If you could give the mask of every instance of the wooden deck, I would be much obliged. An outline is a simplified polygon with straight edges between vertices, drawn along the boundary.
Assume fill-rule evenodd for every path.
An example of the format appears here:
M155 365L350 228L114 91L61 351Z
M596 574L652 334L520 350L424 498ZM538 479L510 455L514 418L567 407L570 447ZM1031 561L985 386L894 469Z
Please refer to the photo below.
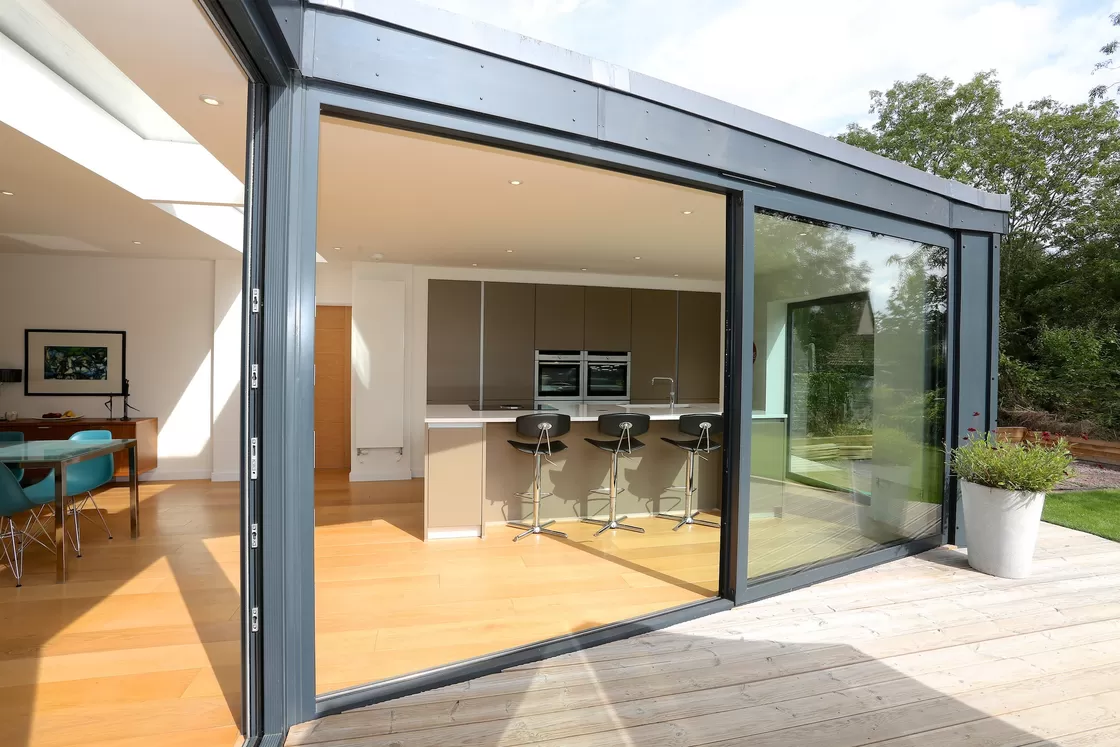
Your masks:
M425 747L531 745L578 747L626 745L845 747L854 745L1092 747L1120 745L1120 544L1050 525L1043 525L1033 578L1000 580L969 570L962 551L941 549L676 627L295 727L286 745Z

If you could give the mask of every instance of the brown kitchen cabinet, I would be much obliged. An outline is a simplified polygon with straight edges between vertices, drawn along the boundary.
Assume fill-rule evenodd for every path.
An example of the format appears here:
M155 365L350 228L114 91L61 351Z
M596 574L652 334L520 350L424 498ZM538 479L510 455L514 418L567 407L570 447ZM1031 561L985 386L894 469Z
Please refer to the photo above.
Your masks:
M511 405L531 406L534 400L535 306L536 285L487 281L484 286L483 359L483 401L486 406L506 404Z
M577 351L584 350L585 306L585 288L580 286L552 285L535 285L535 349L540 350L554 350Z
M429 404L469 404L478 402L480 389L480 339L482 332L482 285L480 281L428 280L427 397Z
M720 353L721 325L721 298L720 293L681 291L678 298L678 316L679 332L677 401L682 403L697 402L715 402L719 400L722 383L722 363Z
M663 381L653 386L650 380L655 376L676 377L677 317L677 292L669 290L655 290L633 289L631 293L631 402L636 404L668 402L670 390L668 383Z
M86 418L65 422L53 422L36 419L20 419L13 421L0 421L0 432L22 432L25 441L57 440L68 440L75 432L89 430L109 430L113 439L135 439L137 443L136 450L138 475L150 472L158 467L158 418L136 417L127 421L99 418ZM125 477L129 476L128 450L114 453L115 476Z
M632 290L627 288L597 287L586 287L585 292L584 335L584 349L589 351L608 352L631 352L631 314Z

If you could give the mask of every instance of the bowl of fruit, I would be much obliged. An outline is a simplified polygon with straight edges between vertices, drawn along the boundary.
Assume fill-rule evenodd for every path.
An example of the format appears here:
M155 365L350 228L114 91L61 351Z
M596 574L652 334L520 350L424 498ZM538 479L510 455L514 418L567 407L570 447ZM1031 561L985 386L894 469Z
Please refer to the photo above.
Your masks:
M83 416L78 415L71 410L67 410L64 412L52 412L44 413L40 418L41 420L66 421L80 420Z

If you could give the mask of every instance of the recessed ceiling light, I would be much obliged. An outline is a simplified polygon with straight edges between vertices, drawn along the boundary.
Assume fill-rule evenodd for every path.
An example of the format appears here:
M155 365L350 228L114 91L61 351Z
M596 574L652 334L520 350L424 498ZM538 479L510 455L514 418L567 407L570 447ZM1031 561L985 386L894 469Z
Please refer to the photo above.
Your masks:
M673 277L679 277L679 274L674 274Z
M523 183L519 180L510 180L509 183L510 184L514 186L518 186L522 184Z
M476 267L479 265L476 263L472 263L471 267Z
M684 210L683 209L682 214L687 215L691 215L693 211L689 210Z
M581 268L581 271L587 271L587 268Z
M507 248L506 253L514 253L514 250L510 249L508 249Z
M211 106L220 106L222 102L216 98L212 96L203 94L198 97L204 103Z
M807 232L802 232L798 235L803 237L808 235Z
M641 256L635 256L634 259L637 260L641 260Z
M137 240L132 242L135 245L141 245L142 242Z
M14 193L9 191L0 191L0 195L7 196L13 196Z
M333 248L335 249L333 250L337 251L341 251L342 247L338 246L337 246Z

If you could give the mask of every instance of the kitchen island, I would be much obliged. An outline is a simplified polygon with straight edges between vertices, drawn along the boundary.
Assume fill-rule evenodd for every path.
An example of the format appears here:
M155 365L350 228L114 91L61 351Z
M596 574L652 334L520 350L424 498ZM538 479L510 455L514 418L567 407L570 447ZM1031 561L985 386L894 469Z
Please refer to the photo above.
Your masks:
M515 432L516 418L534 410L472 410L468 405L429 405L426 412L427 450L425 457L425 539L484 536L487 524L521 521L532 515L532 501L515 495L532 490L533 460L509 446L507 440L529 441ZM552 412L569 415L572 421L571 430L559 439L569 447L544 463L542 471L542 491L555 494L541 500L541 520L576 521L583 517L602 518L607 510L607 497L590 491L607 486L611 456L585 442L584 438L603 438L597 427L598 416L610 412L632 412L650 415L650 431L637 437L646 447L621 458L618 475L618 514L636 517L683 511L683 493L666 488L683 484L687 453L663 441L661 437L682 438L676 424L681 415L722 412L719 403L697 403L673 406L663 405L557 404ZM696 506L706 513L718 513L721 497L723 455L719 453L698 461ZM761 419L780 424L784 433L784 415L754 413L756 429Z

